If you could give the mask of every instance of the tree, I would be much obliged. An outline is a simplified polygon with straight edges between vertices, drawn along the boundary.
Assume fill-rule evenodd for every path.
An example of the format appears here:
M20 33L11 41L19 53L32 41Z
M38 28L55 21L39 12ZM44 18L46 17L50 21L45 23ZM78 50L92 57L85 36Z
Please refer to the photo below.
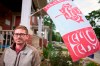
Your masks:
M100 0L97 2L100 3Z
M100 39L100 25L97 25L96 22L100 22L100 9L96 11L92 11L91 13L88 13L90 14L86 16L87 20L89 20L90 23L93 28L94 26L94 31L98 39L99 37Z
M51 16L46 15L45 17L44 15L44 19L43 17L44 21L43 19L44 25L49 26L50 30L49 31L49 43L53 42L52 41L52 34L54 29L55 31L55 26L53 22L50 17Z
M98 39L100 39L100 28L99 27L95 27L97 28L94 28L94 30Z
M97 27L96 22L99 22L100 20L100 9L96 11L93 11L86 16L87 20L89 20L90 23L92 27L96 27L96 25Z

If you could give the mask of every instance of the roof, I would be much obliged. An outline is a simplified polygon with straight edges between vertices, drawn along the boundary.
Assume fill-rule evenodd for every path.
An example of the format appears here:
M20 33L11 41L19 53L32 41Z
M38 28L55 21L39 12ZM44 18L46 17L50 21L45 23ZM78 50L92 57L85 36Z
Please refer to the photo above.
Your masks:
M21 8L22 8L22 0L0 0L0 7L2 7L0 10L0 13L7 12L7 10L11 10L12 12L21 12ZM32 7L34 11L37 11L37 9L40 9L43 8L44 6L46 6L47 3L47 0L32 0L34 2L32 3ZM44 11L41 11L42 12L42 14L46 14ZM37 15L40 15L40 13L38 13ZM2 7L3 6L3 7ZM2 9L2 10L1 9Z

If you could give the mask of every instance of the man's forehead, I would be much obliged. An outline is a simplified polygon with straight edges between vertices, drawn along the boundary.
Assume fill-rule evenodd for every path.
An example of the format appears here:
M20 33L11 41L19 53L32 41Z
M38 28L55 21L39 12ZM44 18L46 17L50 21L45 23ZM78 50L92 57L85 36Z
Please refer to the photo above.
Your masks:
M16 33L26 33L26 30L22 29L17 29L13 32Z

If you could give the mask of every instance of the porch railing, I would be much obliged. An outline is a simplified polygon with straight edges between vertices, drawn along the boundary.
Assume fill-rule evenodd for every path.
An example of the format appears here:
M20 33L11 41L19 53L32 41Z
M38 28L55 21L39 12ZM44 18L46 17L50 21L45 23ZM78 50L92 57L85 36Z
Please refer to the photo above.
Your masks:
M13 41L12 38L13 34L13 30L0 30L0 53L2 53L3 52L5 48L9 47Z

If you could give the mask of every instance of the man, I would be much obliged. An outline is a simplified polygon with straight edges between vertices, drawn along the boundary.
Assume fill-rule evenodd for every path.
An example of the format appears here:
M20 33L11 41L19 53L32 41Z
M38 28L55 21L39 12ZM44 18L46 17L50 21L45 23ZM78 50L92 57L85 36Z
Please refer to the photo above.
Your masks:
M5 50L2 58L3 60L3 66L40 66L40 57L38 51L33 47L28 44L26 44L26 42L28 38L28 31L26 27L24 26L19 26L15 28L13 37L14 41L14 44L13 44L8 48Z

